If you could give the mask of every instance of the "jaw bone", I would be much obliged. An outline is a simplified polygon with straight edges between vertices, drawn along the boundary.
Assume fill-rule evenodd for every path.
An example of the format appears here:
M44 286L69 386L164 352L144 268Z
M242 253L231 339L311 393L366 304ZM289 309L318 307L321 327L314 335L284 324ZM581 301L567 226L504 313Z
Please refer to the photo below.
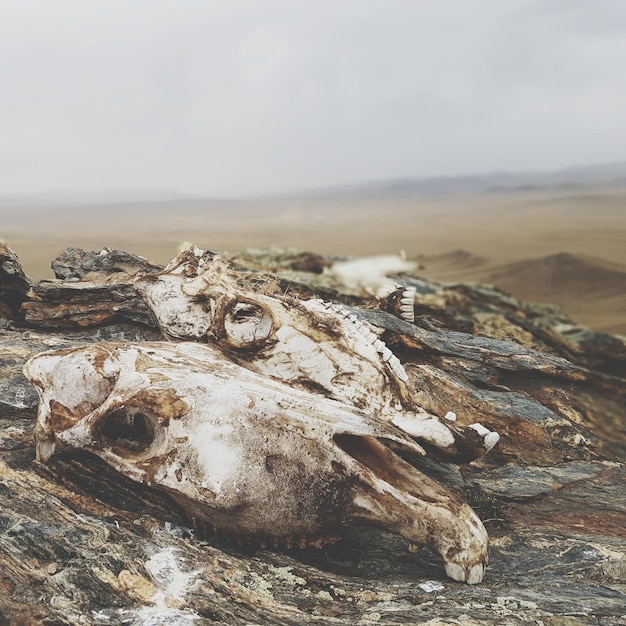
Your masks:
M255 292L240 284L231 268L217 256L193 246L182 252L162 272L137 279L135 286L153 312L166 336L181 340L204 340L215 344L235 362L255 372L351 405L393 423L414 437L430 444L448 459L466 461L480 457L498 442L498 435L483 428L488 434L478 437L476 429L467 428L463 431L453 426L447 421L427 412L414 401L407 385L408 376L399 360L368 325L342 306L315 299L301 301L291 298L279 298ZM394 291L401 305L412 310L412 293L408 295L401 289Z
M406 287L394 282L381 288L376 294L376 296L380 308L394 314L404 320L412 323L415 321L414 306L416 291L416 287Z
M39 460L45 463L54 452L81 448L96 454L126 476L164 490L183 507L192 520L264 542L318 543L356 522L384 527L441 554L449 577L472 584L481 582L487 561L487 534L476 514L462 500L400 458L391 448L422 455L424 450L395 427L339 403L295 389L240 368L211 347L195 343L103 343L82 348L53 351L35 356L23 368L41 396L35 433Z

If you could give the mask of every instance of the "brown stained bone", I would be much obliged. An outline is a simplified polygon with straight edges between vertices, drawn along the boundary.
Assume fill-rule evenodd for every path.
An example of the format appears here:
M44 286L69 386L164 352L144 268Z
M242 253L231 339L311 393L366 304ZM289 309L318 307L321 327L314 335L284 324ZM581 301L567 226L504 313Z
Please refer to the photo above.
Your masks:
M388 446L418 455L424 452L397 428L345 406L286 386L234 365L213 347L192 343L101 343L95 346L45 352L30 359L23 369L41 396L36 430L37 460L47 462L55 453L78 449L93 452L131 479L161 489L179 503L190 518L239 535L284 540L294 536L314 539L339 534L353 524L368 523L397 532L413 543L426 545L441 555L449 577L472 584L481 582L487 561L487 533L478 518L461 499L398 457Z

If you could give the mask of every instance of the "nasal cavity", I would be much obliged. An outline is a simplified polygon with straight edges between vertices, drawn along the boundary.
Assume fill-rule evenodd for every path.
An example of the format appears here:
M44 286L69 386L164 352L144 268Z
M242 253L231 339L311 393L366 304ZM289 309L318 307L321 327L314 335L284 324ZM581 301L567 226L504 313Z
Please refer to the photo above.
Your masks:
M378 474L378 469L385 464L385 453L386 447L373 437L364 435L354 435L353 434L336 434L333 438L336 444L345 452L357 461Z
M382 438L378 439L372 436L347 434L337 434L332 438L338 446L355 460L370 470L380 479L397 488L411 493L414 489L412 483L415 479L414 470L405 462L389 447L391 443Z

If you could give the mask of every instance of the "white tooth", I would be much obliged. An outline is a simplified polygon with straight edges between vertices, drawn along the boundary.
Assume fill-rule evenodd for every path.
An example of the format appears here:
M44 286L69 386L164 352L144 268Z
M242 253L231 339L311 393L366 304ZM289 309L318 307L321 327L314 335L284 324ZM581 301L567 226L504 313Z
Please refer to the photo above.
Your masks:
M447 562L445 564L445 569L447 576L455 580L462 582L466 581L466 576L465 569L460 565L455 563Z
M403 295L403 297L412 299L415 296L416 292L416 288L414 287L408 287L404 290Z
M455 412L450 411L445 414L444 419L448 420L449 421L454 422L457 420L457 416Z
M481 564L476 564L471 567L467 576L466 582L471 585L472 584L476 584L481 582L483 578L484 574L484 566Z
M500 438L499 434L496 432L491 432L484 437L483 444L487 451L491 450L498 442Z
M486 435L490 434L491 431L483 426L479 423L476 423L469 426L469 428L471 428L477 432L481 437L485 437Z
M394 356L390 349L385 346L385 349L381 352L383 360L385 361L389 361Z
M47 463L54 454L56 446L54 439L42 439L37 443L36 450L36 460L42 463Z
M394 367L398 367L396 366L401 364L399 360L396 356L392 354L392 356L388 361L389 366L393 369Z
M414 302L414 300L411 296L411 298L402 298L400 299L400 303L403 305L409 305L413 306Z
M373 342L373 345L376 350L376 351L381 353L386 349L386 345L381 340L377 339Z
M409 376L401 365L392 369L397 378L404 382L408 382Z
M355 323L359 321L358 317L355 315L351 313L349 313L346 318Z
M409 301L411 302L406 304L401 304L399 308L400 312L400 317L405 320L410 322L414 322L414 310L413 301Z

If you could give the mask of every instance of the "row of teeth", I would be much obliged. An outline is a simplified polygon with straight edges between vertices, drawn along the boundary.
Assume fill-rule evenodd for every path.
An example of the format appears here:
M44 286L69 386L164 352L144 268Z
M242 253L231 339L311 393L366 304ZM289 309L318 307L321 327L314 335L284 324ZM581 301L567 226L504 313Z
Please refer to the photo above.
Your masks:
M383 360L397 378L404 382L408 382L408 375L399 360L387 346L364 324L358 318L358 317L343 307L333 303L323 302L324 306L328 309L338 313L353 323L357 330L375 349L381 356Z
M416 287L407 287L403 292L400 302L399 310L400 312L400 317L405 320L412 323L414 322L414 300L416 292Z

